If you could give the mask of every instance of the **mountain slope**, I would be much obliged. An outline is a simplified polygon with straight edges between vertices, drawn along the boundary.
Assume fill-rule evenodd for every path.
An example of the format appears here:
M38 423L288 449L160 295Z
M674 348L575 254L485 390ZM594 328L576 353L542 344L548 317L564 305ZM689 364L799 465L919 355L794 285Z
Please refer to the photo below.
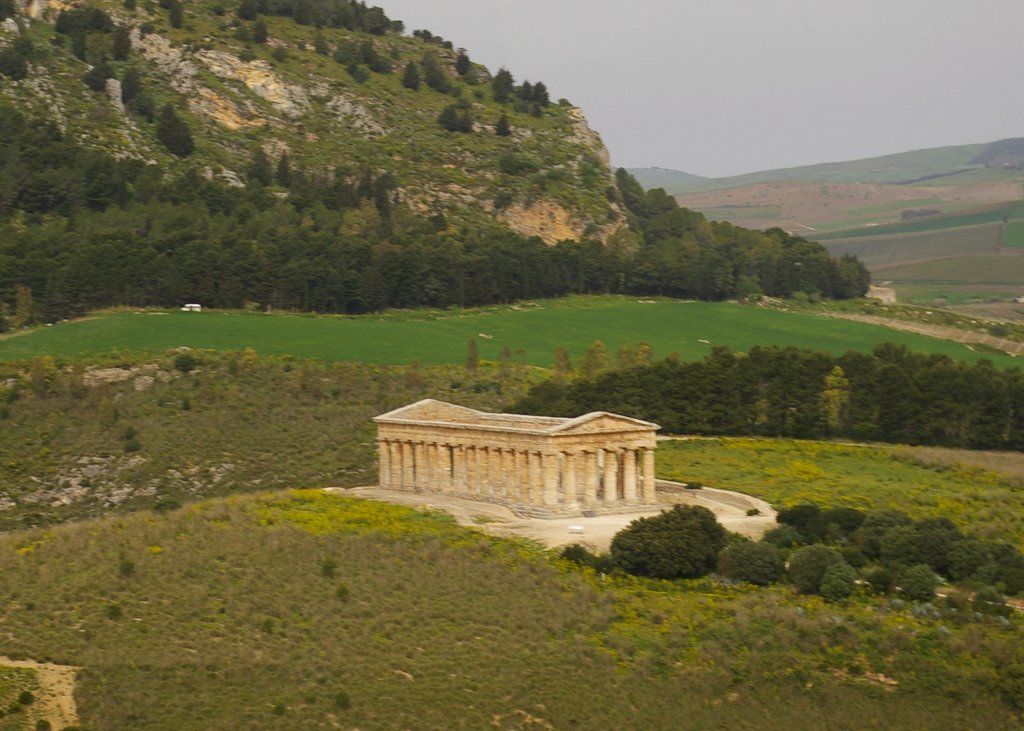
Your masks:
M720 178L705 178L688 173L660 168L641 168L629 170L645 188L662 186L669 194L683 194L737 187L759 183L791 181L808 182L887 184L909 184L949 176L953 177L996 161L1001 165L1005 161L1016 161L1020 140L1003 140L996 142L923 149L849 161L828 162L811 165L761 171Z
M172 172L195 166L208 176L237 184L246 180L254 156L262 152L275 166L285 154L290 166L316 176L358 178L360 169L394 178L397 199L417 213L480 223L496 220L524 235L536 235L548 242L589 237L606 240L624 225L624 215L604 194L611 182L606 149L577 109L566 103L551 104L534 86L515 87L507 103L495 102L491 73L427 32L406 36L401 23L349 0L233 3L163 1L159 4L94 1L88 8L104 11L106 22L63 0L34 0L2 23L0 46L21 46L28 69L24 79L2 78L0 94L26 113L48 117L74 140L126 157L157 163ZM156 113L166 105L172 106L191 131L195 151L181 159L159 142ZM437 121L446 108L452 106L472 131L450 131ZM355 13L355 20L332 16L318 29L306 15L310 8ZM142 92L124 104L126 75L132 70ZM415 91L404 72L413 65L422 79ZM119 33L127 36L131 48L126 54L117 48ZM95 91L87 87L89 73L99 77ZM504 115L508 136L495 134Z

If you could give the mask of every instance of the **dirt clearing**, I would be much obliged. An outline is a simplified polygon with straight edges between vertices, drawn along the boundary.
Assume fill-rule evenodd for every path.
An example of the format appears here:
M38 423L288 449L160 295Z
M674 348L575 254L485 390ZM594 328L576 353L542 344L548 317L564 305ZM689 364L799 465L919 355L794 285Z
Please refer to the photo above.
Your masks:
M452 515L460 525L473 527L491 535L532 539L552 548L578 543L594 551L607 552L614 535L638 517L655 515L675 504L700 505L711 510L726 529L756 539L775 524L775 511L764 501L739 493L709 488L687 489L677 483L658 481L658 505L642 511L605 515L543 519L521 517L505 506L456 497L431 493L411 493L374 487L342 488L326 488L329 492L380 500L415 507L441 510Z

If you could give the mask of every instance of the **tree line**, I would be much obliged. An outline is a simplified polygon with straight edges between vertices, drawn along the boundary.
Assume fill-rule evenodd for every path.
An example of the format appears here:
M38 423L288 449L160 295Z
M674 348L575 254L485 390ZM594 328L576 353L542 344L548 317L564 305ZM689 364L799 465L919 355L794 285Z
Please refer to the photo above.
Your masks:
M107 305L172 306L191 300L222 308L256 307L308 311L362 313L390 308L467 306L578 293L658 293L635 274L647 243L637 251L586 241L547 246L537 238L523 237L496 223L450 228L444 214L418 215L401 204L394 176L362 166L313 171L257 150L244 172L245 186L205 178L193 169L177 177L165 175L159 167L85 148L62 134L52 123L29 119L11 106L0 105L0 302L11 312L18 292L31 294L30 314L18 322L66 318ZM799 261L806 247L786 236L710 226L697 214L677 209L697 225L695 263L699 267L701 246L735 252L734 266L757 273L757 266L774 261L772 251L787 262ZM807 269L822 253L808 248ZM805 285L828 289L824 281Z
M920 445L1013 450L1024 449L1024 376L1018 368L1000 370L984 359L975 364L958 363L947 356L915 353L895 344L880 344L871 353L851 352L838 356L790 347L754 347L744 354L718 346L702 361L683 363L676 358L570 381L555 379L539 384L513 408L514 412L572 416L595 410L606 410L656 422L669 433L713 435L755 435L806 438L838 437Z

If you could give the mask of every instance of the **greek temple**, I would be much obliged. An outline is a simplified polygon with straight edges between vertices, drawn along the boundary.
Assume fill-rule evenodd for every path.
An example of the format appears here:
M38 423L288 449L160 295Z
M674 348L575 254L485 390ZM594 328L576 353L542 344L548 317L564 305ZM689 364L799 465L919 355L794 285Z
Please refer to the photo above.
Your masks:
M654 465L657 424L606 412L593 412L574 418L488 413L432 399L426 399L377 416L380 487L418 493L434 493L504 504L516 511L538 517L623 512L656 503Z

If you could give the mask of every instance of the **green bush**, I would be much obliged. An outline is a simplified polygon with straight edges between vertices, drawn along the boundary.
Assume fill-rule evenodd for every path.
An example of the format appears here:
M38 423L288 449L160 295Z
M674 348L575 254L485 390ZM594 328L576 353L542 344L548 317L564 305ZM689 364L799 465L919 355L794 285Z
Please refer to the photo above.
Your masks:
M855 588L856 572L848 563L840 562L829 567L822 578L818 592L829 602L838 602L850 596Z
M926 564L920 563L912 566L905 571L900 578L900 592L909 599L917 601L928 602L934 599L938 580L932 568Z
M614 536L610 552L613 565L631 574L667 579L680 578L694 578L708 574L714 569L719 552L725 547L727 535L725 529L718 523L713 513L704 507L677 505L658 516L639 518Z
M728 546L720 554L718 560L718 573L725 577L758 585L765 586L780 580L784 570L784 564L778 548L770 543L741 542Z
M795 587L799 592L807 594L815 594L819 593L822 581L828 569L834 565L842 562L842 556L834 549L818 543L798 549L791 557L787 569L789 583Z

